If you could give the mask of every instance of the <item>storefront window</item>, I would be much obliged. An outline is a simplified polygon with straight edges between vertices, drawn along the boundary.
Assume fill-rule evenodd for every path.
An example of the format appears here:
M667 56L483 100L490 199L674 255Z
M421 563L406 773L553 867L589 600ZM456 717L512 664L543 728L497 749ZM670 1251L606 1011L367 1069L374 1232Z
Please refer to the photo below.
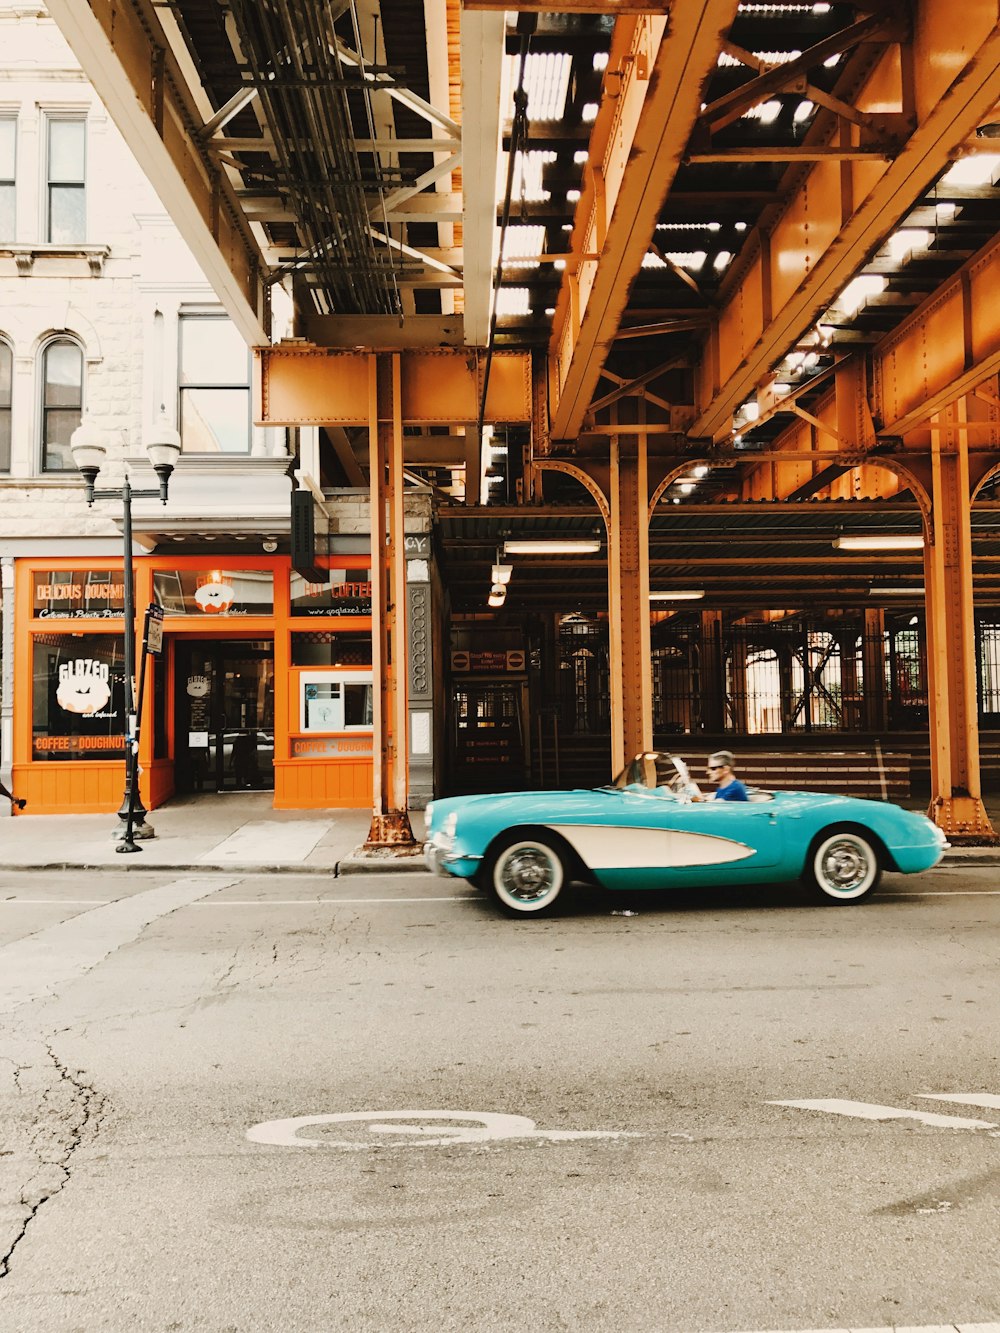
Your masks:
M32 614L36 619L55 618L113 618L123 615L124 595L123 573L119 571L63 570L53 571L36 570L32 574Z
M301 696L300 729L304 732L341 732L354 730L371 729L373 722L373 683L368 673L346 673L311 672L300 675Z
M110 634L37 634L33 641L33 759L40 761L119 759L124 757L125 702L124 671L121 639Z
M370 616L372 604L371 574L368 568L330 569L326 582L310 582L294 571L291 575L291 612L293 616Z
M154 600L169 615L187 615L209 619L254 615L269 616L273 615L273 576L270 570L215 570L158 571L154 573Z
M322 666L370 666L372 662L372 641L369 632L304 632L292 634L292 665L305 667Z

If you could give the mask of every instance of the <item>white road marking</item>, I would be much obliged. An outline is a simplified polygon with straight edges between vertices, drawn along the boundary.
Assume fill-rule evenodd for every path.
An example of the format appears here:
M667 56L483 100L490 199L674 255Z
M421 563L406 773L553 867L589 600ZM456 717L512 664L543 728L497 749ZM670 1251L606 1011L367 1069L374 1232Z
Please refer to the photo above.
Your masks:
M386 904L418 904L432 902L470 902L478 900L478 894L470 893L465 895L422 897L413 896L394 898L322 898L287 900L256 899L252 900L213 900L193 902L190 906L209 907L236 907L314 906L318 904L345 905L362 905L371 903ZM0 906L30 905L47 906L107 905L124 899L100 900L44 899L17 898L11 897L0 899ZM231 879L226 883L238 882Z
M932 1127L979 1129L997 1129L996 1123L921 1111L841 1099L770 1100L768 1104L823 1112L857 1118L879 1121L903 1119L915 1120ZM963 1096L959 1095L946 1100L963 1102Z
M609 1131L537 1130L534 1121L526 1117L500 1113L439 1110L400 1110L396 1111L367 1111L304 1116L261 1123L246 1130L246 1138L251 1142L280 1147L319 1147L361 1152L374 1146L391 1148L441 1146L515 1140L568 1141L586 1139L623 1139L643 1136L629 1131ZM310 1125L356 1123L366 1126L370 1133L382 1136L405 1136L395 1141L380 1142L299 1137L299 1131ZM434 1125L399 1123L413 1121L452 1122Z
M774 1330L760 1330L755 1333L1000 1333L1000 1323L971 1323L925 1326L901 1326L897 1325L874 1328L869 1327L863 1328L854 1327L850 1328L795 1330L784 1331Z
M332 827L332 821L298 821L276 822L263 820L248 822L215 847L198 858L199 862L213 864L219 863L237 865L241 862L265 862L269 864L303 861Z
M137 938L147 925L173 911L238 882L231 877L205 875L188 877L108 903L0 947L0 1013L9 1013L21 1005L52 995L57 988L82 976L119 948Z
M894 898L948 897L965 896L1000 896L1000 890L994 891L984 890L962 891L902 891L884 892L876 896L879 901Z
M979 1106L990 1109L1000 1109L1000 1095L984 1093L974 1094L918 1094L921 1098L930 1099L967 1105Z
M275 906L313 906L319 904L342 905L393 904L416 905L433 902L472 902L478 900L479 895L471 893L465 895L425 897L416 896L385 898L322 898L298 900L225 900L200 903L194 905L208 907L245 906L270 907Z

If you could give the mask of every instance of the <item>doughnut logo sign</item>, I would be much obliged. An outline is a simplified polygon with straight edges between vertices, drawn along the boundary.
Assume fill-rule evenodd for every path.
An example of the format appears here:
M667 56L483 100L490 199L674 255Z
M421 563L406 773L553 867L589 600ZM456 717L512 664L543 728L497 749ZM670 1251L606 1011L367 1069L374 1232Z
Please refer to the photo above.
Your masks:
M195 593L195 602L201 611L208 614L224 614L230 610L235 600L235 591L231 584L220 581L215 582L207 582L198 587Z
M77 659L61 663L58 670L57 703L65 711L80 715L91 716L106 708L111 698L110 669L108 663L90 659Z

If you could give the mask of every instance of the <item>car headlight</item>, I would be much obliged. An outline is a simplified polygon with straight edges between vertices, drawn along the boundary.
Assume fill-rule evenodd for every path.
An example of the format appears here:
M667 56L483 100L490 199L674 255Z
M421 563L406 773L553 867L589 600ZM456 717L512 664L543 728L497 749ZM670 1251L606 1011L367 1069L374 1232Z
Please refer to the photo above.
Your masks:
M457 826L457 821L458 817L457 812L451 812L445 819L442 825L442 832L446 838L453 842Z

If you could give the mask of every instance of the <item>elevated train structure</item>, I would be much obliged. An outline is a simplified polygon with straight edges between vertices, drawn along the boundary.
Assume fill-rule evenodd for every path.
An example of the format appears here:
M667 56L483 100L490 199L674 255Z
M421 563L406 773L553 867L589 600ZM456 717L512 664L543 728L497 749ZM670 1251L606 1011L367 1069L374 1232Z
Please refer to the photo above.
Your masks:
M404 505L409 488L430 492L439 587L434 624L448 696L446 784L467 786L509 771L564 784L586 767L609 771L656 741L699 751L718 737L749 753L760 736L775 750L913 752L926 767L931 815L953 840L996 840L982 800L982 774L1000 709L1000 505L1000 10L996 1L912 0L764 4L724 0L569 0L511 11L481 0L49 0L49 9L257 360L256 421L298 429L300 482L327 511L343 488L370 493L374 701L373 844L407 841L407 641ZM295 301L295 339L271 343L270 296L281 285Z

